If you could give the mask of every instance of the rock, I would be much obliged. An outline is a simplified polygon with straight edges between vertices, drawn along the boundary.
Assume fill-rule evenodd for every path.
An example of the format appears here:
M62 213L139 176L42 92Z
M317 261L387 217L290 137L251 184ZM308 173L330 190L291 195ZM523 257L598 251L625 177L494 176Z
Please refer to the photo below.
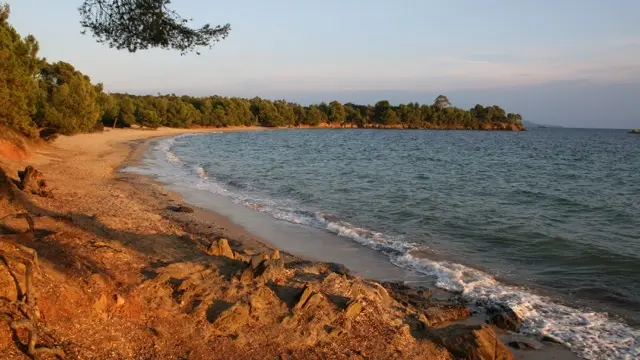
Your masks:
M250 298L250 305L251 313L254 314L262 312L266 312L272 314L276 309L279 303L281 304L280 300L277 297L272 290L265 286L263 286L254 291Z
M238 252L234 251L233 254L234 255L233 257L234 259L248 263L250 262L251 258L251 257L245 254Z
M329 269L331 271L336 273L340 275L348 275L350 272L350 270L345 266L341 264L337 263L328 263Z
M281 258L280 253L278 249L276 249L269 255L269 259L272 260L277 260Z
M501 329L515 332L519 332L522 325L522 319L510 308L505 306L501 306L501 307L494 309L489 310L488 313L489 318L486 322L493 325Z
M466 306L459 304L441 304L433 303L432 305L427 307L424 312L427 319L428 325L430 327L439 325L448 322L456 321L470 317L470 310Z
M265 280L272 280L282 273L281 272L284 268L284 262L280 259L276 260L264 260L255 268L254 273L254 277L261 277Z
M535 350L538 348L537 347L529 343L522 341L512 341L508 343L510 347L521 350Z
M321 294L316 292L314 292L302 307L302 309L310 309L315 307L319 305L323 302L324 298L325 297Z
M216 256L222 256L227 257L233 259L235 258L234 253L230 247L227 239L221 238L212 243L209 248L207 252L211 255Z
M344 312L346 317L349 318L354 318L358 316L362 310L363 308L363 304L361 301L357 300L351 300L353 301L349 302Z
M511 352L496 336L495 332L489 327L485 325L478 325L474 326L464 325L453 325L445 328L434 330L433 333L435 341L444 347L456 358L472 360L513 360L513 355Z
M121 307L125 304L125 300L121 295L117 294L114 297L115 302L116 300L116 306Z
M246 284L248 284L252 282L254 278L254 274L252 269L250 267L246 267L242 272L239 279L241 283Z
M51 191L47 187L46 182L42 173L33 167L34 166L28 165L24 171L18 171L18 175L20 179L19 188L25 192L44 197L52 197Z
M265 253L260 253L262 254L254 255L252 256L249 262L251 268L255 269L265 260L269 260L269 255Z
M226 335L233 333L238 329L250 321L250 314L249 316L250 309L249 305L245 303L237 303L226 310L222 312L218 318L213 323L216 328L221 334Z
M175 212L188 213L194 213L194 209L190 207L182 205L171 205L167 207L167 209Z
M107 297L103 294L99 298L94 305L94 309L99 312L105 312L108 310L109 304Z
M296 304L293 309L299 309L303 308L306 303L314 292L313 291L312 289L308 284L303 290L300 295Z

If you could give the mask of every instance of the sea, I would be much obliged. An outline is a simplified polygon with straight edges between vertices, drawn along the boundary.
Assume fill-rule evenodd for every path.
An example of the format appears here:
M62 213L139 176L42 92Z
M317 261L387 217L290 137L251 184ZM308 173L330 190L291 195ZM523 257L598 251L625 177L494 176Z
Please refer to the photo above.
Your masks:
M497 303L510 306L524 319L523 333L554 338L584 359L640 359L640 136L617 130L540 128L522 132L337 129L302 129L195 134L151 141L142 164L125 170L150 175L182 194L189 203L216 211L290 252L320 260L341 262L365 276L386 280L427 281L437 288L450 291L482 309Z

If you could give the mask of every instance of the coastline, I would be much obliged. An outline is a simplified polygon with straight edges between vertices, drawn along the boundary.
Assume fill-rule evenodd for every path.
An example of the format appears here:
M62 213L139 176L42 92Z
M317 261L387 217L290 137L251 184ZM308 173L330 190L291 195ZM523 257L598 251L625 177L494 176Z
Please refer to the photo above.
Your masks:
M36 228L54 233L29 244L39 251L43 275L36 278L40 310L45 316L52 343L64 344L65 351L87 358L107 358L106 352L118 353L125 358L163 358L187 355L191 358L235 358L233 353L248 359L275 355L286 358L352 357L357 358L422 358L447 359L460 350L447 339L463 341L471 351L482 353L483 347L463 324L479 320L460 313L465 306L456 304L455 299L437 300L425 298L413 289L382 288L375 282L342 274L340 268L283 253L284 269L278 269L271 287L256 279L250 284L239 283L235 275L245 267L236 260L206 254L211 242L220 237L226 237L234 250L272 251L268 243L218 214L194 207L193 214L166 210L169 205L184 204L183 199L146 176L120 173L116 170L140 160L149 138L178 135L189 131L162 131L150 134L139 130L116 130L61 139L26 162L2 163L10 176L27 162L42 170L54 193L53 199L28 197L25 207L38 215ZM513 351L518 359L552 358L563 359L576 358L567 349L545 343L540 351ZM315 308L296 309L296 300L308 285L315 290L310 298L318 301ZM242 316L246 308L242 299L248 296L251 324L237 329L222 320L232 317L234 323L249 321ZM22 358L12 342L0 342L11 358ZM484 337L495 331L506 340L513 336L496 329L482 331ZM357 301L360 313L351 318L347 310ZM431 315L427 322L419 319L421 310ZM10 335L10 329L1 328L0 338ZM51 284L51 277L65 286L61 288ZM11 227L24 228L20 222L9 222ZM223 351L213 356L209 350L214 347ZM493 349L509 357L496 343ZM206 282L207 276L216 279L215 283ZM317 323L312 319L323 319L327 324ZM107 332L111 338L109 343L104 342ZM259 333L251 332L254 327L261 329Z

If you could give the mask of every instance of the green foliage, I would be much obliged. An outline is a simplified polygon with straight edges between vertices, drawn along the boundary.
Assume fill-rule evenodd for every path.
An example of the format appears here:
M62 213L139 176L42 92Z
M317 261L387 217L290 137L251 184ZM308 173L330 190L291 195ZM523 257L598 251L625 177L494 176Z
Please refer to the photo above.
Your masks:
M37 93L37 88L34 80L40 61L37 57L38 43L32 35L23 39L8 22L10 10L8 5L0 5L0 124L13 129L23 134L31 136L35 134L35 124L32 119L35 112L35 105Z
M70 135L79 132L88 132L94 129L100 115L99 96L97 90L88 77L77 71L69 63L59 62L52 64L44 64L41 69L39 78L40 98L37 122L39 126L51 128L62 134Z
M97 41L119 49L126 49L131 52L152 48L172 49L178 50L183 54L204 46L211 46L215 43L227 37L230 31L230 24L214 26L207 24L199 28L192 28L187 25L190 20L184 18L168 7L170 0L84 0L79 9L82 27L91 32Z

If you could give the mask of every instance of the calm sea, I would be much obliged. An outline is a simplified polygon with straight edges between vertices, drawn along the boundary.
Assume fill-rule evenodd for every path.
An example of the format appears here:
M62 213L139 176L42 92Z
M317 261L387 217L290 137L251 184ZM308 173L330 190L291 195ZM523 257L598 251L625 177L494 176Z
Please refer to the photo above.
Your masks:
M640 352L640 137L621 130L535 129L525 132L350 130L290 130L189 135L155 142L143 172L152 173L160 180L223 196L273 218L331 232L379 252L394 265L433 278L437 287L461 293L466 299L479 304L498 302L510 305L525 319L525 332L556 337L584 358L638 358Z

